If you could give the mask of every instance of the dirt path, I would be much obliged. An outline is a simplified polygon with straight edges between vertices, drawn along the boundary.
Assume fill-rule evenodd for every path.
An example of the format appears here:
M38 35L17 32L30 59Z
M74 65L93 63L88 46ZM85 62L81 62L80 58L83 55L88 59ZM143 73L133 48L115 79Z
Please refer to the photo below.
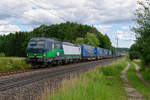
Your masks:
M128 78L126 77L126 73L128 70L130 66L129 62L127 66L122 72L121 79L122 77L124 85L124 89L127 94L128 100L144 100L142 94L141 94L137 91L135 90L137 89L132 88L129 84Z
M147 86L150 87L150 83L145 80L144 79L143 77L139 72L140 67L136 64L134 63L136 69L136 73L137 77Z

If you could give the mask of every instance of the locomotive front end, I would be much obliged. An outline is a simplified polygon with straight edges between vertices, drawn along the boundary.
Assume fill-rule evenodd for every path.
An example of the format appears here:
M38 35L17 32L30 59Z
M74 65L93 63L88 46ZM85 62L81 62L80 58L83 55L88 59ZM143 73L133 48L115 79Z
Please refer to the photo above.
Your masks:
M32 65L36 64L45 63L46 61L46 55L47 57L46 53L47 51L46 44L46 40L44 39L39 38L38 40L38 38L34 38L30 40L27 47L27 53L26 62L31 64Z

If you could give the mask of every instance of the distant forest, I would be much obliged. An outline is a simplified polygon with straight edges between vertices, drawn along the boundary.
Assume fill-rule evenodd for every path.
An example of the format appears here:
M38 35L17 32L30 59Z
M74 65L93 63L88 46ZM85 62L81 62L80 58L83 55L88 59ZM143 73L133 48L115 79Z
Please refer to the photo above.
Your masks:
M64 41L73 43L77 43L82 44L82 43L92 45L98 47L109 49L110 49L114 51L115 49L111 44L111 42L108 36L106 35L104 35L95 28L94 26L84 25L76 23L66 22L67 23L55 24L49 26L45 25L41 25L41 26L34 29L33 31L29 32L21 32L11 33L7 35L0 35L0 53L4 53L7 56L15 56L22 57L26 56L26 48L29 40L34 37L45 37L55 39L53 40Z
M116 51L120 53L128 53L129 52L129 48L117 48Z

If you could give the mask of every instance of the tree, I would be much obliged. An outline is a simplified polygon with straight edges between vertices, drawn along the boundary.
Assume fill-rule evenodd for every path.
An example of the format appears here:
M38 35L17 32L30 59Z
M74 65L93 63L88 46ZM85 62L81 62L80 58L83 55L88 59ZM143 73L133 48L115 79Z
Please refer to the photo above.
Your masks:
M138 50L139 49L137 45L138 44L133 44L130 48L129 53L129 57L131 60L136 59L138 59L140 56L140 54Z
M77 38L75 42L80 44L84 44L85 43L84 38L78 37L80 38Z
M97 47L99 46L99 41L95 34L91 33L88 32L85 37L85 38L78 37L75 42L81 44L86 44Z
M23 58L26 54L26 48L29 40L34 37L45 37L54 39L54 40L71 42L73 43L88 44L97 47L102 47L107 49L111 49L112 48L111 43L107 35L104 35L95 28L95 27L87 25L84 25L76 23L66 22L67 23L55 24L51 25L47 26L48 25L42 25L34 29L33 31L29 32L21 32L11 33L7 35L0 36L0 53L5 53L6 56L23 56Z
M136 34L136 39L137 37L136 44L137 44L139 48L138 50L140 54L140 57L142 61L143 65L148 65L149 67L150 63L150 1L148 0L144 0L146 1L141 2L143 1L138 1L139 7L136 11L135 15L137 16L136 20L135 20L137 24L137 26L132 28L132 29Z
M99 41L96 36L96 35L88 32L86 36L85 37L85 43L93 46L98 47L99 45Z

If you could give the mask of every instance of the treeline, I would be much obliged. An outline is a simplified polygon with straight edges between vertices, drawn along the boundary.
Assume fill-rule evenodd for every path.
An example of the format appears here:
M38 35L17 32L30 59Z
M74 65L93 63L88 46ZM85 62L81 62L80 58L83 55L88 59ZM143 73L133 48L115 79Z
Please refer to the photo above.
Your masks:
M11 33L7 35L0 36L0 53L4 53L7 56L17 56L21 57L26 56L26 50L27 44L30 39L34 37L46 37L54 39L60 41L65 41L75 43L83 43L91 45L98 47L100 47L108 49L114 50L114 49L111 44L111 42L108 36L106 35L104 35L98 31L95 27L91 26L74 23L69 22L65 22L67 23L56 24L48 26L46 25L42 25L39 27L34 29L33 31L29 32L16 32L15 34Z
M140 1L138 2L140 9L139 7L136 11L136 22L137 26L132 29L136 34L136 38L137 38L135 42L136 43L132 45L129 51L129 54L131 59L135 59L140 58L142 62L143 65L146 66L150 66L150 1L146 0L142 2Z
M129 50L129 48L116 48L116 51L120 54L124 53L122 54L128 54Z

